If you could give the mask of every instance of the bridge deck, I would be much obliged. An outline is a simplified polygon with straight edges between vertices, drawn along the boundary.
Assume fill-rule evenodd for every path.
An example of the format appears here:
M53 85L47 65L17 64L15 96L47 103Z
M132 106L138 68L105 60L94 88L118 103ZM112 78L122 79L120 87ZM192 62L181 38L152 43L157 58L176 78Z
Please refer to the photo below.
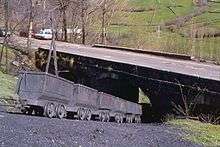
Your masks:
M184 60L172 59L159 56L150 55L131 52L117 50L113 50L104 48L96 48L88 46L79 45L61 42L57 42L56 45L57 51L60 52L76 55L93 58L122 63L135 65L154 69L170 72L193 76L200 78L209 79L220 81L220 66L211 64L204 63L200 63L193 61ZM33 39L32 41L32 45L35 49L40 48L50 49L49 48L50 41ZM24 38L17 38L17 43L20 44L24 44Z

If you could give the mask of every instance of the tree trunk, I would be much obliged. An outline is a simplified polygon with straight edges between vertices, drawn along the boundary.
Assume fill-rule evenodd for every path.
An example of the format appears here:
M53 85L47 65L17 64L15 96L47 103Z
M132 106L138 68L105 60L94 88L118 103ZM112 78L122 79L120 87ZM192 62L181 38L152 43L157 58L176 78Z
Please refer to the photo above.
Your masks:
M1 68L3 58L4 48L6 51L6 56L5 54L6 59L6 63L5 64L6 68L6 72L8 72L8 46L7 48L8 44L8 39L9 35L8 37L9 25L9 0L5 0L4 4L5 18L5 36L1 51L0 56L0 66Z
M43 0L43 10L45 13L46 7L46 0ZM44 16L43 18L43 26L45 29L46 25L46 20Z
M57 58L57 54L56 50L55 39L56 35L54 34L56 34L55 29L56 31L54 24L54 13L53 11L51 15L51 19L52 35L52 39L51 41L49 53L47 61L46 70L45 72L48 73L49 71L50 65L52 54L53 51L53 55L54 67L55 74L58 78L58 71Z
M63 27L64 37L64 41L67 42L68 42L68 38L67 27L67 22L66 13L66 9L64 9L62 13L63 15Z
M81 17L82 25L82 44L85 44L85 37L86 39L85 35L86 37L85 26L85 10L83 5L82 7Z
M102 27L101 40L102 44L106 44L106 22L105 18L106 12L106 0L104 0L102 12Z
M33 0L30 0L31 5L29 17L28 32L27 47L27 51L29 55L29 57L31 57L32 59L31 50L30 52L31 48L31 41L33 26L33 16L34 2Z

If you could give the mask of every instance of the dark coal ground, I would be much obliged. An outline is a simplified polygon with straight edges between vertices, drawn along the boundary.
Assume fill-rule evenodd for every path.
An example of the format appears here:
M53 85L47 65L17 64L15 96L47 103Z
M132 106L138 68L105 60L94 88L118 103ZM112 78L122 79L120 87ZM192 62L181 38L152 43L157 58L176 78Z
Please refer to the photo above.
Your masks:
M104 147L108 146L117 147L148 147L146 146L155 147L167 147L190 146L201 146L185 140L184 141L183 136L186 132L177 127L164 124L153 123L145 124L118 124L113 122L105 123L100 122L96 121L84 121L65 119L61 120L56 118L50 119L45 117L41 117L31 116L19 114L10 114L3 111L3 109L0 109L0 147L14 147L12 146L20 147L72 147L87 147L91 146L98 147Z

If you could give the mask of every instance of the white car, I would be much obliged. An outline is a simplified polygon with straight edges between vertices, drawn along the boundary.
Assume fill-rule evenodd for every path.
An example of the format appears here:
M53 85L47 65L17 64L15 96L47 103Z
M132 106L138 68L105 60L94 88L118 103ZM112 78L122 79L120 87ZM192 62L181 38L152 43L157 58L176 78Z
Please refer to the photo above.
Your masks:
M43 29L41 30L40 31L40 32L35 34L34 37L38 39L50 39L48 40L52 39L52 30L50 29Z

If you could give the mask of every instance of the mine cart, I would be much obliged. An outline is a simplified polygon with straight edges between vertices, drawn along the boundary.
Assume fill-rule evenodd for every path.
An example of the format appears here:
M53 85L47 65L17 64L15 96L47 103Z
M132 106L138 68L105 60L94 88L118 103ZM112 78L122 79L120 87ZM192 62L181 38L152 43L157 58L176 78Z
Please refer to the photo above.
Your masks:
M128 115L130 121L126 121L131 123L134 119L137 123L138 122L136 117L140 118L141 112L141 106L137 104L129 102L125 100L106 93L100 92L94 89L80 84L76 84L72 82L57 76L51 74L40 72L24 72L20 74L19 79L17 85L17 93L19 97L21 111L26 114L31 114L35 113L37 115L44 115L51 118L54 117L62 118L66 116L71 113L74 117L75 115L78 119L85 120L90 120L93 116L97 118L101 121L109 122L111 118L120 123L124 122L124 118L128 119Z
M74 83L59 77L57 77L53 75L41 72L25 72L20 74L17 86L17 93L19 97L22 108L21 108L24 113L27 113L32 114L34 110L36 114L40 114L45 113L48 117L52 117L56 115L59 117L63 117L67 114L65 113L66 109L65 107L69 105L70 104L70 100L73 94Z
M69 104L70 100L71 97L73 93L74 83L71 82L62 78L55 77L54 75L38 72L27 72L29 73L24 73L20 74L19 81L17 87L17 92L20 97L21 101L22 101L27 105L40 106L44 106L46 102L52 101L56 103Z

